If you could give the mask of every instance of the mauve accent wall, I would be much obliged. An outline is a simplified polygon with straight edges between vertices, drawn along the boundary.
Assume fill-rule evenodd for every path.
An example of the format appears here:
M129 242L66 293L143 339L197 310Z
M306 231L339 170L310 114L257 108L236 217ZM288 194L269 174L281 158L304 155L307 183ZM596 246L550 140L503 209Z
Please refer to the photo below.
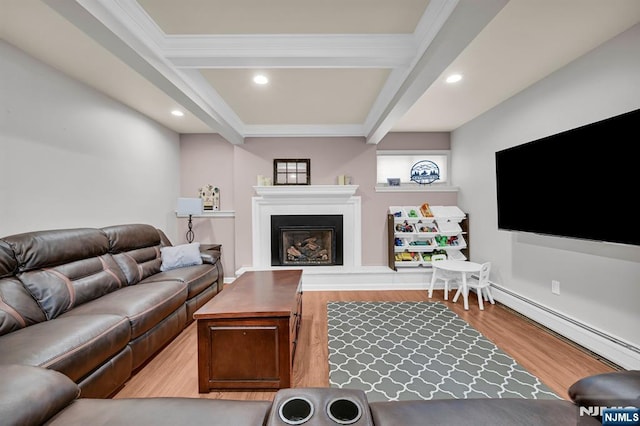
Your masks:
M195 226L197 240L203 242L217 242L223 244L223 254L225 273L229 278L239 268L252 266L251 198L255 196L254 187L257 181L257 175L273 176L273 158L311 158L311 185L328 185L337 184L337 176L344 174L350 176L353 184L360 185L357 194L362 200L362 266L387 265L386 214L389 205L417 205L427 201L433 205L455 205L457 201L457 192L379 193L375 191L376 171L376 149L397 150L434 150L449 149L449 133L397 133L388 135L377 145L366 144L364 138L355 137L333 138L247 138L244 144L233 146L217 135L182 135L181 140L181 196L191 196L193 190L206 183L211 183L221 188L221 210L235 210L235 219L197 219ZM186 223L180 223L179 227L186 230ZM235 259L230 258L235 251Z
M185 134L180 137L181 152L180 159L181 176L180 183L180 197L199 197L198 189L209 183L220 188L220 205L221 211L234 211L234 185L233 181L234 159L234 147L218 134ZM231 217L193 218L193 227L195 234L195 240L204 244L213 243L222 244L222 259L225 275L229 277L234 276L235 266L235 219ZM186 244L187 218L178 218L178 235L176 242Z

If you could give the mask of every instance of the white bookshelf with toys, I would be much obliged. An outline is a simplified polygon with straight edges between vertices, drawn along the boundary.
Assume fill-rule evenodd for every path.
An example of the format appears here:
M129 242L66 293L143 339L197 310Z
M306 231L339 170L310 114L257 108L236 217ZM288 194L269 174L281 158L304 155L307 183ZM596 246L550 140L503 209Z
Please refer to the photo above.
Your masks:
M447 259L464 260L468 258L469 247L468 242L468 217L458 206L430 206L427 202L419 206L390 206L387 219L388 229L389 259L389 268L396 270L403 267L431 267L431 260L433 255L444 255Z

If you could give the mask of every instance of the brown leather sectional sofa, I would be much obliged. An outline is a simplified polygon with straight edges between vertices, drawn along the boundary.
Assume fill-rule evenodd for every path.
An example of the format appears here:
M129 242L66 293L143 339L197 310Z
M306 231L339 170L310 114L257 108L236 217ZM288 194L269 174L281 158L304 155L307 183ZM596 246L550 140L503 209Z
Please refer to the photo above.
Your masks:
M605 406L623 407L640 405L640 371L603 374L582 379L568 389L571 400L480 399L384 402L368 403L362 390L315 388L282 389L272 401L241 401L175 398L106 399L128 379L132 373L192 321L192 314L222 288L223 273L218 251L203 253L204 264L161 271L161 248L171 246L163 232L147 225L121 225L99 229L75 229L34 232L0 238L0 425L187 425L282 426L294 424L375 426L392 425L600 425L599 417L589 415L590 410Z
M16 364L48 368L64 374L79 386L82 398L106 398L128 380L132 373L191 322L193 313L221 290L224 276L218 252L211 251L203 256L205 263L161 272L161 248L171 245L165 234L150 225L132 224L107 227L101 229L85 228L31 232L0 238L0 365Z
M532 426L601 425L600 419L592 409L600 407L624 407L640 405L640 371L609 373L588 377L577 381L568 392L574 401L558 400L496 399L461 399L377 402L368 403L365 395L361 390L324 388L306 388L284 389L277 392L273 402L263 401L216 400L197 398L146 398L112 399L77 398L80 390L69 378L53 370L23 365L0 365L0 424L10 426L51 425L106 426L135 425L172 426L179 425L200 426L286 426L300 424L307 426L421 426L436 425L467 426L526 425Z

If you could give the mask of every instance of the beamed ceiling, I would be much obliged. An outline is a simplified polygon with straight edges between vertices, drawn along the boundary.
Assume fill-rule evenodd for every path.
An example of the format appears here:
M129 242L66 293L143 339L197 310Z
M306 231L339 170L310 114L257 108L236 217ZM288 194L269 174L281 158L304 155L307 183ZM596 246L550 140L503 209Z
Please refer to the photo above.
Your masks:
M377 143L389 132L451 131L640 21L640 0L193 0L0 0L0 36L11 44L180 133L218 133L234 144L242 143L246 137L332 136L363 136L368 143ZM444 83L446 76L456 71L464 76L458 84ZM269 83L260 87L251 80L259 72L269 77ZM183 110L184 117L174 117L169 112L175 109Z

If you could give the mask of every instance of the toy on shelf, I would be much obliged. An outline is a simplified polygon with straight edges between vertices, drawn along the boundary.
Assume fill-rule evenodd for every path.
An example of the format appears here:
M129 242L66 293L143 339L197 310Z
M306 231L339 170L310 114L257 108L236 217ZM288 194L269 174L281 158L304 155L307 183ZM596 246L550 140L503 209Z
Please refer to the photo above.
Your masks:
M406 251L405 252L397 253L395 255L395 259L396 261L405 262L418 261L420 260L420 256L418 253Z
M414 228L413 225L408 223L409 222L405 220L403 223L398 223L395 228L397 232L414 232Z
M431 241L429 240L417 240L416 241L412 241L408 244L410 245L415 246L427 246L431 245Z
M437 243L437 245L442 247L447 246L457 246L461 243L460 242L457 236L450 236L441 235L434 237Z
M423 217L434 217L434 216L430 208L428 203L424 203L420 208L420 211Z
M418 232L425 233L434 233L438 232L437 228L431 224L427 224L423 223L419 220L417 224L416 224Z

